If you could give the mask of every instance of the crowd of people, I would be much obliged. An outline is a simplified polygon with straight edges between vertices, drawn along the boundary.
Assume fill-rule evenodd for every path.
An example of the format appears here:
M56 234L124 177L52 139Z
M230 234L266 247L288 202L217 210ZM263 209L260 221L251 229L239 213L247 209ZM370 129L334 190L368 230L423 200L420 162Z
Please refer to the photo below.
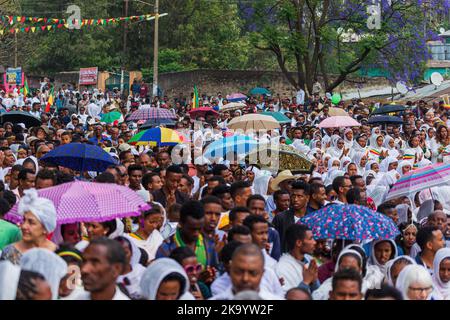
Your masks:
M419 300L450 300L450 229L448 225L450 210L450 186L433 187L410 195L386 201L386 196L396 181L413 170L448 160L450 142L448 113L443 103L407 102L405 110L396 114L403 119L402 125L369 125L368 118L379 105L355 100L332 105L330 96L317 92L308 99L301 89L293 98L267 94L248 97L243 108L222 110L229 103L223 94L199 97L199 107L207 106L218 112L192 118L193 95L173 97L150 97L147 84L134 82L129 97L122 97L119 91L103 92L97 89L77 91L67 85L55 90L55 103L45 112L51 84L47 82L27 97L17 91L0 95L3 112L25 111L40 119L42 126L28 127L21 123L3 123L0 132L0 299L21 300L130 300L231 300L249 296L249 291L261 300L357 300L368 299ZM127 121L128 116L140 108L167 108L176 118L175 129L184 133L193 153L230 133L228 124L234 117L268 110L282 113L292 121L262 136L254 133L255 140L268 139L293 146L314 164L309 174L296 174L288 170L270 171L232 159L209 159L199 155L190 163L176 164L172 157L172 147L137 146L127 143L145 121ZM126 185L152 206L138 217L57 225L57 209L51 201L38 195L38 191L76 180ZM330 205L352 205L365 206L386 216L398 227L399 236L392 239L317 239L310 227L301 223L302 218ZM100 146L118 161L101 173L81 172L39 160L57 147L71 143L84 143ZM319 129L318 124L329 116L332 108L342 109L362 125L356 127ZM1 218L16 204L23 221L18 225ZM111 123L102 123L102 116L113 111L121 112L123 118Z

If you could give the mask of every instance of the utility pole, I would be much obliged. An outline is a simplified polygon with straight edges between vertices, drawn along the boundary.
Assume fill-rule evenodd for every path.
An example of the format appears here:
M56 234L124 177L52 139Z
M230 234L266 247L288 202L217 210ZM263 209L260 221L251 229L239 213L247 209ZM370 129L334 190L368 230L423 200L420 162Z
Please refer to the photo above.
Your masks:
M124 94L124 80L125 64L125 60L127 48L127 31L128 26L126 20L124 23L124 30L123 49L123 55L122 62L121 75L120 90L123 97ZM125 17L127 17L128 16L129 0L124 0L125 2Z
M17 68L18 64L18 45L17 32L14 33L15 37L15 48L14 63L14 67Z
M154 6L155 12L154 10L155 15L154 46L154 58L153 77L153 96L157 96L158 94L158 60L159 54L158 56L159 50L159 0L155 0L155 8Z

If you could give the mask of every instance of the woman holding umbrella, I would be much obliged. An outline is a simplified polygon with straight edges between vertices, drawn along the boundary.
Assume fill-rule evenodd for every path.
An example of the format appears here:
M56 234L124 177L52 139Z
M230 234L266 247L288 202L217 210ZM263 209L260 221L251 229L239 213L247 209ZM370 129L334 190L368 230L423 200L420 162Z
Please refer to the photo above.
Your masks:
M5 247L0 258L0 260L8 260L15 264L19 264L23 254L29 250L35 248L42 248L54 251L58 248L56 245L48 239L50 233L54 231L56 227L56 209L52 202L48 199L39 197L35 189L30 189L25 191L25 193L19 203L18 210L19 215L23 217L23 221L20 227L22 232L22 240Z

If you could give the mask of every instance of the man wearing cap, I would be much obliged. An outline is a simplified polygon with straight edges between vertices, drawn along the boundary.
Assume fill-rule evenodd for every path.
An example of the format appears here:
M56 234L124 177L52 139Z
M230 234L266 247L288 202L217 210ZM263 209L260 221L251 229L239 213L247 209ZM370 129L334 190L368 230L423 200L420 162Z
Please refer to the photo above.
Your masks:
M97 145L101 144L109 140L110 142L110 139L105 136L102 135L103 127L99 124L94 127L94 136L88 140L96 145Z

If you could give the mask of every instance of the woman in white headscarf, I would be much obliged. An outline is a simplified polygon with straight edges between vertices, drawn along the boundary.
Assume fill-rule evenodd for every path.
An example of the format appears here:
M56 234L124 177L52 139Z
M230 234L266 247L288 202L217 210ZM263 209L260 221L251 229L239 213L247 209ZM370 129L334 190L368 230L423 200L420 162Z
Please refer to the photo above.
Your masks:
M412 161L406 160L401 160L397 168L397 170L401 177L406 174L412 170L413 165Z
M380 166L380 171L383 172L388 172L392 170L396 170L398 166L398 159L394 157L388 157L381 161Z
M24 253L21 259L20 263L22 270L27 270L37 272L43 275L45 279L49 284L51 288L52 292L52 299L56 300L58 296L60 283L61 279L67 274L67 264L61 257L54 253L46 249L38 248L34 248Z
M188 284L189 286L189 279L183 267L174 260L169 258L161 258L154 261L151 265L147 267L143 274L140 282L140 286L142 294L147 300L196 300L189 291ZM176 290L168 290L168 287L176 287Z
M432 277L434 288L432 296L434 300L450 300L450 248L442 248L437 251L434 258L433 265L433 273Z
M376 127L372 128L370 137L369 142L369 146L372 147L376 146L377 144L376 139L381 135L381 131L379 127Z
M371 265L378 267L382 274L386 273L387 266L387 262L397 257L398 253L397 250L397 246L394 240L375 240L371 242L371 255L369 261Z
M350 128L346 128L348 129L345 129L343 137L344 137L344 140L345 148L350 149L353 147L354 143L353 134L353 130Z
M18 207L18 214L23 217L23 221L20 227L22 232L22 240L7 246L3 250L0 260L8 260L15 264L19 264L22 256L25 253L29 250L35 248L43 248L54 252L57 248L56 244L47 239L48 235L54 231L56 227L56 210L53 202L45 198L39 197L37 192L34 188L24 191L24 195L20 201Z
M255 166L252 165L248 167L247 166L246 171L247 181L252 185L254 182L255 178L259 175L260 169Z
M387 153L387 149L383 147L384 139L383 135L381 134L377 134L379 135L371 136L370 141L371 141L369 149L369 159L371 159L379 162L386 157Z
M395 287L398 276L403 269L403 268L407 266L407 265L416 264L415 260L412 258L408 256L403 256L403 255L395 258L387 262L386 266L385 283L390 286Z
M366 170L365 166L366 166L368 159L366 150L353 153L352 161L353 159L353 161L357 166L358 171L360 175L364 175L364 174Z
M433 283L432 278L427 269L420 265L415 264L406 266L400 273L397 279L396 287L402 294L404 300L431 300L433 291Z
M126 257L126 264L124 272L117 278L117 283L122 283L129 293L131 298L135 299L139 299L141 296L140 282L142 275L145 271L145 267L140 264L141 252L130 236L126 235L114 239L121 244L124 249Z
M333 183L332 182L333 177L336 177L337 171L341 172L340 168L341 166L341 162L337 157L333 157L328 160L327 167L327 172L322 175L322 180L327 184L325 185Z
M388 152L388 156L391 157L398 158L400 154L395 145L395 139L392 137L388 135L384 138L383 146Z
M329 149L328 147L327 153L331 155L333 157L335 157L339 159L344 155L345 144L343 139L339 136L337 135L333 135L331 138L331 145Z

